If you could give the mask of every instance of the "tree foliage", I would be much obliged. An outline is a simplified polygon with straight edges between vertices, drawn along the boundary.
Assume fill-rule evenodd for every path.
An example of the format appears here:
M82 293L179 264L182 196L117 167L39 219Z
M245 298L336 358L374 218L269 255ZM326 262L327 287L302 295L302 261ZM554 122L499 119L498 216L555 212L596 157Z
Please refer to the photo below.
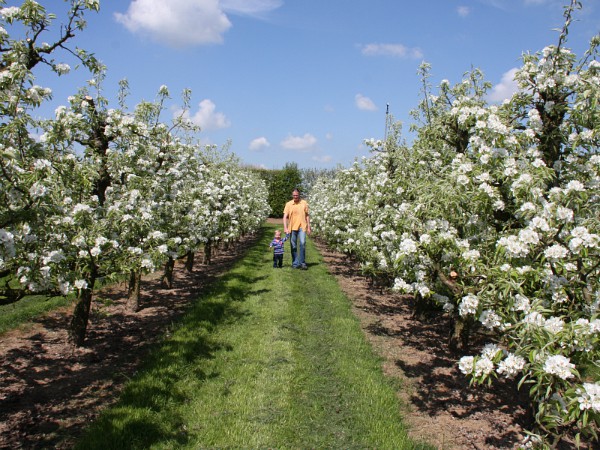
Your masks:
M281 170L254 169L266 184L268 192L268 203L271 210L270 217L280 218L283 214L285 203L290 200L292 191L297 188L302 189L302 174L296 163L287 163Z

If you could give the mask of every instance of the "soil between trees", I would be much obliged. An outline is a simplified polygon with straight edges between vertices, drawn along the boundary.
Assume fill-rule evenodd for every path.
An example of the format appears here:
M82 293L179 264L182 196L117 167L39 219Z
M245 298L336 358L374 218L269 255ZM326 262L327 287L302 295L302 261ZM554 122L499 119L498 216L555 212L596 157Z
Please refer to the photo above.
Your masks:
M75 348L68 344L66 330L71 311L57 310L27 326L0 336L0 448L70 448L84 427L98 415L101 410L115 401L123 385L135 372L151 345L168 335L171 324L184 312L187 304L209 283L229 268L253 242L218 251L210 266L197 265L191 274L181 264L176 265L174 290L164 289L160 283L160 273L147 277L142 284L142 309L134 314L125 310L126 285L114 286L99 293L96 298L85 347ZM457 369L456 362L459 356L448 350L446 326L441 318L420 322L412 317L410 306L405 298L372 288L359 273L356 265L344 255L331 251L323 244L316 242L325 262L350 300L367 338L381 357L384 372L396 382L398 396L406 406L403 414L414 438L422 438L441 449L514 449L524 436L523 429L530 425L525 400L512 383L496 383L490 388L470 388L466 379Z

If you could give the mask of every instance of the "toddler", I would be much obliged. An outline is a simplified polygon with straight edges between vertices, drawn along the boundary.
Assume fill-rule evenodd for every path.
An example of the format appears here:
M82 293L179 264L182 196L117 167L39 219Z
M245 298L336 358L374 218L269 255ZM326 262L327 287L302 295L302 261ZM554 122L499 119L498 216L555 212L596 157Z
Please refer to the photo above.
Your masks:
M287 239L287 236L282 239L281 237L281 233L278 229L275 232L274 238L269 245L269 247L273 248L273 268L282 268L284 251L284 243Z

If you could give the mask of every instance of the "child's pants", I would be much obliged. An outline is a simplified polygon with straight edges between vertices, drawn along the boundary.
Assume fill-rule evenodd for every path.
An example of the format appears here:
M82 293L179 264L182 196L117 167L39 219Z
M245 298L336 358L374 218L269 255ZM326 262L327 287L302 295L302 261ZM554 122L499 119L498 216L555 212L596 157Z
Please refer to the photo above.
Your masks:
M276 268L282 268L283 260L283 254L275 254L273 257L273 267Z

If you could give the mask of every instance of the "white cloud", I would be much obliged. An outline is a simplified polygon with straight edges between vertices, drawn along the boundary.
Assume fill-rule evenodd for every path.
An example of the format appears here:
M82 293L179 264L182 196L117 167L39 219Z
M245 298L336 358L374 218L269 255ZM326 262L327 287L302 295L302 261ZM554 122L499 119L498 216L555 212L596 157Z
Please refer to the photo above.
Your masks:
M132 33L146 36L153 40L176 48L199 45L222 43L224 34L232 25L225 12L260 17L265 13L277 8L282 4L282 0L136 0L132 0L126 13L115 13L115 20L122 24Z
M518 87L517 83L514 79L516 73L518 69L517 68L513 68L506 72L502 75L501 82L493 87L491 92L488 96L489 100L495 102L501 102L506 99L509 99L514 93L518 91Z
M200 126L202 131L206 131L220 129L229 127L231 124L224 114L216 111L216 107L215 103L208 99L205 99L200 102L198 111L191 117L187 111L184 115L184 117L192 121L196 125Z
M373 101L369 98L360 94L356 94L355 99L355 103L359 110L373 111L377 110L377 108Z
M467 17L470 13L470 8L466 6L461 6L457 7L457 12L460 17Z
M249 145L249 149L255 151L261 150L263 148L270 147L270 143L267 139L266 137L259 137L254 139L253 139Z
M423 52L418 48L411 48L407 47L402 44L379 44L373 43L360 46L362 54L366 56L388 56L404 58L419 59L423 59Z
M312 135L307 133L302 136L289 136L281 142L281 146L286 149L293 150L298 150L304 152L312 150L316 143L317 143L317 139Z
M326 133L325 138L328 140L332 140L333 138L333 134L331 133Z

